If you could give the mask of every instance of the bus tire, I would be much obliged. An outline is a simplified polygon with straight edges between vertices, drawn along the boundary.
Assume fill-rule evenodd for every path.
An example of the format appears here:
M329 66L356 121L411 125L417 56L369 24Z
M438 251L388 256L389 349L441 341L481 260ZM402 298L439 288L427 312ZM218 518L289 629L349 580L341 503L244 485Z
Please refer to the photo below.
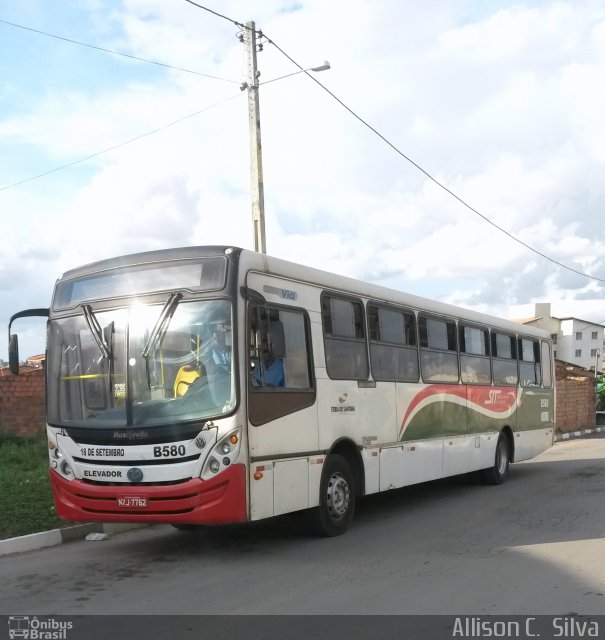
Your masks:
M320 495L319 506L312 511L312 523L314 531L319 535L330 537L341 535L347 530L351 523L354 514L356 493L353 474L347 460L342 456L336 454L328 456L323 469L320 485Z
M500 432L497 443L494 461L494 465L492 467L482 470L481 475L482 481L486 484L495 485L499 485L503 483L508 475L510 456L510 447L508 438L504 432Z

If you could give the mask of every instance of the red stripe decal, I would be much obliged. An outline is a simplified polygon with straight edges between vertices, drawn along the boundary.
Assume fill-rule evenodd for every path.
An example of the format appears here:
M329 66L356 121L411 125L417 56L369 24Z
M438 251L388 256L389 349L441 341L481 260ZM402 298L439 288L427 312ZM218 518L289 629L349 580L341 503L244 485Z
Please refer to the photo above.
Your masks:
M413 398L407 410L402 422L402 428L406 425L409 416L422 401L434 395L444 394L457 396L465 400L466 398L466 387L462 385L433 385L424 389Z
M472 404L477 408L486 409L492 412L504 414L512 409L517 403L518 387L496 387L464 385L453 385L439 384L426 387L415 396L410 403L401 424L400 435L404 432L410 416L419 405L428 398L437 395L447 395L456 397L466 401L468 408L473 408Z

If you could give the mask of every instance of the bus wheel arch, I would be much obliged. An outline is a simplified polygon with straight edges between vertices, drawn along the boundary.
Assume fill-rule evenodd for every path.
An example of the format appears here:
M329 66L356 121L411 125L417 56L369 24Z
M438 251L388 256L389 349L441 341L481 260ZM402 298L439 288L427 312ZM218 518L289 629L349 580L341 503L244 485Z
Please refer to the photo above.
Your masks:
M319 505L311 511L311 525L314 532L319 535L331 537L343 534L351 524L354 514L356 498L362 493L364 482L363 465L358 447L350 439L344 438L335 442L327 454L323 466L319 490Z
M503 484L508 474L509 466L513 459L514 455L514 444L512 434L510 427L504 427L499 433L496 446L493 465L481 471L481 479L485 484L498 485Z
M355 497L365 495L365 478L364 467L359 447L351 440L347 438L341 438L334 443L329 451L328 456L333 455L338 455L344 458L349 466L353 474L355 489Z

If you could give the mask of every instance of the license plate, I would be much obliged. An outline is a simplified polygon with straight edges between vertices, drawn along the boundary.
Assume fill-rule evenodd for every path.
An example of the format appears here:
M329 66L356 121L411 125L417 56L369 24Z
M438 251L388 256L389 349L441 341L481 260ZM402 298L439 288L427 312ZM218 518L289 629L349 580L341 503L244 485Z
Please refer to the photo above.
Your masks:
M146 509L148 506L148 497L141 497L129 496L127 497L117 497L117 505L119 508L140 509Z

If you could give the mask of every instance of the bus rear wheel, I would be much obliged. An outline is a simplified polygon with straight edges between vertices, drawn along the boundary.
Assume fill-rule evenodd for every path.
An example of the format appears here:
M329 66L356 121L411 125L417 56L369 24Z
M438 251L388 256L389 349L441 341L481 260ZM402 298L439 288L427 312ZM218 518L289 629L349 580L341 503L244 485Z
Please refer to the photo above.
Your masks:
M319 506L312 512L312 523L314 531L320 535L331 537L340 535L348 529L353 518L355 506L356 495L353 474L349 465L344 457L335 454L328 457L324 466L320 486L320 495Z
M498 438L495 455L494 464L492 467L482 470L481 475L482 480L485 484L498 485L502 484L505 480L508 474L510 457L510 450L508 438L504 432L501 432Z

